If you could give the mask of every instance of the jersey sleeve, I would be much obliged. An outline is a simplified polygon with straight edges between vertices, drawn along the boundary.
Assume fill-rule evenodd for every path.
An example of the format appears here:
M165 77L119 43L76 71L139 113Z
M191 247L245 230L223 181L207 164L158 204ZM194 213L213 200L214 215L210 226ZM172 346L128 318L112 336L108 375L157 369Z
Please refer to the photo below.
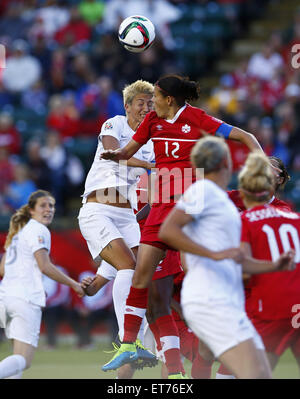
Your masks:
M44 248L48 250L48 252L50 252L51 242L51 238L49 230L45 226L41 225L32 229L31 234L28 234L27 241L31 250L32 253L34 253L40 249Z
M241 236L241 242L246 242L250 244L251 244L250 235L249 225L247 220L245 216L242 213L241 219L242 223Z
M233 126L230 125L218 119L203 112L201 120L201 129L203 129L206 133L210 134L227 139L228 139Z
M110 118L105 122L103 123L99 137L101 140L101 137L106 136L111 136L115 138L119 141L120 141L121 133L120 125L117 120L116 118Z
M151 112L147 114L142 122L139 126L136 132L133 136L132 139L142 145L146 144L147 142L151 137L150 126L151 126L150 122L151 120L151 116L152 112Z

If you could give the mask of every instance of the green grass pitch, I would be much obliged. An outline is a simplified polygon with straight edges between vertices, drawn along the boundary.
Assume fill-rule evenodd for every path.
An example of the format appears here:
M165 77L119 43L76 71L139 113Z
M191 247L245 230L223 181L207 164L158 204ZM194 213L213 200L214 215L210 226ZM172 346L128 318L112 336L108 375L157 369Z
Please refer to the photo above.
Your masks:
M50 351L44 350L41 344L37 350L31 368L23 373L23 379L114 379L116 375L115 371L105 373L101 371L101 366L113 356L102 351L111 349L110 344L98 343L93 350L88 351L77 349L75 345L67 344L60 344L57 349ZM273 377L277 379L294 379L299 378L298 368L295 360L289 350L282 355L279 363L273 373ZM147 368L141 371L137 371L134 376L135 379L160 379L161 366L159 365L154 368ZM0 344L0 360L11 354L11 347L9 342L5 341ZM218 363L214 363L212 377L213 379L218 368ZM185 365L186 371L190 374L190 363L186 360Z

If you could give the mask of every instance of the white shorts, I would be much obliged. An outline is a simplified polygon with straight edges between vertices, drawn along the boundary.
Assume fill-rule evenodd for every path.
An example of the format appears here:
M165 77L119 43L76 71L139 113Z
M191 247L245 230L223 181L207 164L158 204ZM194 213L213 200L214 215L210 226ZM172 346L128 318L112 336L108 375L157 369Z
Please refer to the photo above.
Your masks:
M264 350L264 345L262 340L249 319L245 311L230 304L223 304L210 302L208 303L189 303L183 305L183 314L188 325L198 337L203 342L207 345L214 355L216 359L226 351L249 339L253 339L256 348L260 350Z
M81 207L78 218L81 232L86 241L92 257L95 260L101 259L100 253L111 241L118 238L122 238L130 249L131 248L138 246L140 241L140 230L139 225L136 220L136 216L131 208L123 208L91 202L87 202Z
M38 345L42 314L42 310L40 306L29 303L19 298L11 297L0 298L0 307L2 310L0 314L1 319L0 324L5 330L6 337L9 339L14 339L31 345L36 348Z

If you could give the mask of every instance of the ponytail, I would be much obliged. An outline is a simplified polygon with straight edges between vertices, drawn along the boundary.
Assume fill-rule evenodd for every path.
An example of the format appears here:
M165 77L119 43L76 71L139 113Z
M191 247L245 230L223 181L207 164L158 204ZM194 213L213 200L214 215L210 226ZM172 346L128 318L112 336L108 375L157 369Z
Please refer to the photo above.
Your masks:
M255 151L249 154L245 164L238 176L239 188L245 195L249 200L259 202L264 202L268 201L273 194L275 190L275 177L271 167L269 159L265 155L260 152Z
M10 220L9 227L9 231L4 245L4 249L7 249L11 243L12 240L15 235L27 224L31 217L29 210L30 209L28 203L17 210L12 216Z

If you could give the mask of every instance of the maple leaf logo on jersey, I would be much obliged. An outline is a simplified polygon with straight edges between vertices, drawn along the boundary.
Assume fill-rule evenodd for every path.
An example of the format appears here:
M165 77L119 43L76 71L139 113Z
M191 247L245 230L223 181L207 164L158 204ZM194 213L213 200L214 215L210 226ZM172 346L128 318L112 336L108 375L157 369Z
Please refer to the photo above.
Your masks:
M186 125L182 126L182 132L185 133L189 133L191 131L191 127L189 125L185 124Z

